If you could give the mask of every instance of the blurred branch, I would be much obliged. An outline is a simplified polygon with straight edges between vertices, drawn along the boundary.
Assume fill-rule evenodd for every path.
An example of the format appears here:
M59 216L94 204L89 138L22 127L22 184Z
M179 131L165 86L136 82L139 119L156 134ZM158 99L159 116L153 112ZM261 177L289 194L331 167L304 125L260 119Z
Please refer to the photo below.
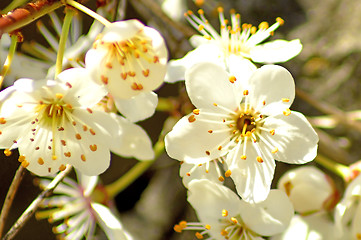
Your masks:
M8 240L12 239L23 226L30 218L35 212L45 197L47 197L52 194L53 191L56 187L64 178L66 176L70 173L72 167L71 165L67 165L65 170L59 173L50 183L40 194L29 206L18 219L15 223L7 233L2 239L3 240Z
M309 104L318 110L324 113L332 116L338 123L356 130L360 133L361 133L361 122L354 121L353 119L347 117L346 113L339 109L333 106L315 98L302 90L298 88L296 88L296 95Z
M27 4L23 7L18 8L1 17L0 20L0 37L4 33L11 32L20 28L32 22L46 14L51 12L60 7L64 5L61 0L38 0Z
M21 181L23 177L24 169L25 169L21 164L15 174L15 175L7 193L1 212L0 219L0 238L2 235L3 231L8 214L14 198L19 186Z
M158 17L166 24L182 33L186 38L190 38L192 35L196 34L196 31L192 28L185 25L172 20L172 19L165 14L160 6L153 0L134 0L129 2L137 9L137 5L142 5L151 11L154 15ZM144 12L139 13L143 15Z

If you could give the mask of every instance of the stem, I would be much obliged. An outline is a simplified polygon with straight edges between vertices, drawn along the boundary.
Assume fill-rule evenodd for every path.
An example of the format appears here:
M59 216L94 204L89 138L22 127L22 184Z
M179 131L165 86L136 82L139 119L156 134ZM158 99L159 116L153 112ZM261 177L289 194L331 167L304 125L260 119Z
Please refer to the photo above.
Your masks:
M317 157L315 159L316 162L329 170L333 172L344 179L348 179L346 178L350 175L350 171L349 167L346 166L335 162L331 160L323 155L318 153Z
M3 81L10 68L14 55L16 50L18 39L18 38L17 34L13 34L11 37L11 43L9 48L8 55L5 62L1 72L0 75L0 88L1 88Z
M26 4L24 3L28 0L13 0L9 5L0 11L0 14L5 14L18 7L21 5Z
M105 190L109 198L114 198L116 195L127 187L146 171L154 162L164 151L164 141L161 140L156 143L154 147L155 156L154 160L148 161L143 161L136 164L136 165L120 178L114 182L106 186L105 185Z
M79 10L90 16L100 22L105 26L109 26L111 23L111 22L107 20L107 19L100 15L90 9L79 3L73 0L65 0L66 4L70 5Z
M26 4L25 6L17 9L7 14L0 17L0 37L4 33L11 32L20 28L32 22L46 14L52 12L58 8L64 5L60 0L39 0L34 2Z
M15 175L7 193L1 212L0 217L0 238L2 235L3 231L8 214L14 198L19 186L21 181L23 177L24 170L25 168L20 165Z
M7 233L2 239L3 240L8 240L12 239L21 228L30 218L35 212L45 197L47 197L52 194L53 191L56 187L63 179L63 178L69 174L72 168L72 166L71 165L67 165L65 170L59 173L50 183L40 194L29 206L18 219L15 223Z
M58 74L62 71L63 60L66 44L71 23L73 17L75 13L75 11L74 10L70 8L66 8L65 11L65 16L61 34L59 44L57 55L56 65L55 78L56 78Z
M361 123L353 120L354 119L347 118L345 112L331 105L313 98L312 96L301 90L297 88L296 89L296 95L305 101L318 110L326 114L331 115L338 121L338 123L356 130L361 133Z

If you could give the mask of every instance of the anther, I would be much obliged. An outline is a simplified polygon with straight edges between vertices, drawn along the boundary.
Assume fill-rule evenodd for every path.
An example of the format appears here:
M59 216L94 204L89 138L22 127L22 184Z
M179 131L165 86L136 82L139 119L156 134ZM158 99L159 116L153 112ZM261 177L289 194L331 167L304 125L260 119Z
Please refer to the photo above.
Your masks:
M181 233L183 229L180 225L176 224L176 226L175 224L173 228L175 232Z
M270 25L266 22L262 22L260 23L258 28L261 29L267 29L269 26Z
M66 157L71 157L71 152L65 152L64 155Z
M188 121L191 123L195 121L196 121L195 115L192 115L188 117Z
M241 158L242 160L246 160L247 156L246 158L246 155L242 155Z
M208 130L208 133L213 133L213 130Z
M90 113L93 113L93 111L89 108L85 109Z
M271 135L275 135L275 130L273 128L270 132Z
M228 215L228 211L225 209L222 210L222 215L223 217L227 217Z
M249 94L249 91L248 90L244 90L243 92L243 96L244 94L245 96Z
M238 221L235 217L231 217L231 221L235 224L239 223L238 222Z
M63 94L59 93L56 93L55 96L57 99L62 99L63 98Z
M44 161L40 156L37 161L39 165L43 165L44 163Z
M144 70L142 72L145 77L148 77L149 75L150 70L148 69Z
M225 180L223 176L221 176L217 179L221 182L225 182L223 181Z
M226 237L227 235L228 237L228 231L227 231L223 229L221 232L221 235Z
M101 75L101 80L106 86L108 83L108 79L109 81L108 77L107 77L103 75Z
M109 61L108 64L107 62L105 66L110 69L112 69L112 65Z
M263 159L259 156L256 157L258 158L256 158L259 163L263 163Z
M199 115L200 111L199 109L195 109L192 111L195 115Z
M205 151L206 155L208 155L209 157L210 153L209 151Z
M282 102L289 102L291 100L287 98L282 98Z
M204 238L203 235L198 232L196 232L195 235L197 239L203 239Z
M98 145L94 144L89 146L91 151L96 151L97 150L97 146Z
M225 173L226 178L227 177L230 177L231 175L231 170L227 170Z
M223 13L224 11L223 7L218 7L217 10L219 13Z
M13 152L9 149L5 149L4 152L5 156L10 156L12 153Z
M0 120L0 124L5 124L6 122L5 118L2 118L1 116Z
M276 147L271 151L273 154L278 152L278 148Z
M26 161L24 160L26 159L24 155L20 155L18 159L19 163L20 162Z
M205 229L210 230L211 228L211 226L207 224L206 226L205 224Z
M276 21L281 25L285 24L284 23L284 20L282 18L278 17L277 16Z
M60 171L64 171L66 168L66 166L62 164L63 165L60 165L59 169Z
M230 76L229 79L230 82L233 83L237 80L235 76Z
M86 158L84 154L81 155L81 159L84 163L86 160Z
M81 136L78 132L75 136L77 140L80 140L81 138Z
M66 82L65 85L70 88L72 88L72 85L68 82Z
M291 110L289 109L285 109L287 110L283 111L283 113L285 116L289 116L291 114Z
M55 156L54 154L52 157L52 160L56 160L57 158L56 154Z
M91 134L91 135L95 135L96 134L94 130L90 128L89 131Z
M222 151L222 146L219 146L217 149L220 151L221 149Z
M21 165L25 168L27 168L28 167L30 163L27 161L25 159L22 163L21 161Z

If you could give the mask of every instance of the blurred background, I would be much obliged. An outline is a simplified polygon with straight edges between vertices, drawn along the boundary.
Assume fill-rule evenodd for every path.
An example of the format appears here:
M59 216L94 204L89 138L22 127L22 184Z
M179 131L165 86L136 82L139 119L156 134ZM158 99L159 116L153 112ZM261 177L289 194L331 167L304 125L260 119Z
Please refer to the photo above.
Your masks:
M345 112L355 111L354 116L361 118L360 108L361 70L360 66L361 60L361 11L358 0L326 0L322 1L302 0L218 0L205 0L201 7L205 10L205 14L215 28L220 29L216 6L224 6L227 18L230 9L234 9L241 14L241 21L257 25L264 20L273 25L277 16L285 19L285 24L278 29L272 39L282 38L289 40L299 38L303 45L303 50L299 56L282 65L290 71L295 79L297 88L307 93L307 97L297 96L291 109L301 112L310 117L322 115L330 109L342 114L346 123L351 115ZM163 240L195 239L193 232L176 233L173 229L174 224L182 220L195 221L196 215L186 200L186 191L179 176L179 162L163 154L146 173L116 197L114 204L125 227L136 239ZM179 58L192 49L187 40L194 32L182 17L178 20L176 14L184 9L170 8L171 21L176 22L176 27L170 22L166 21L160 7L163 1L159 0L125 0L124 19L136 18L160 31L166 40L171 58ZM319 152L333 160L345 164L349 164L361 159L361 134L345 124L338 122L336 128L317 130L320 137ZM6 231L40 192L39 188L34 183L34 177L27 170L13 203L5 230ZM0 157L0 206L2 205L9 186L19 165L16 154L6 158L1 150ZM51 230L52 226L45 220L38 221L33 217L18 234L15 239L33 239L57 239ZM138 162L134 159L124 159L114 155L109 169L100 176L103 184L112 183ZM181 112L171 114L184 114L181 110L191 107L186 97L182 83L166 84L157 91L159 97L172 97ZM151 137L154 144L157 140L168 114L158 112L151 118L140 123ZM47 43L37 29L35 22L23 28L24 42L36 41L48 47ZM185 7L196 12L203 1L180 0ZM283 172L292 167L296 167L277 162L274 185ZM86 32L90 25L92 19L80 12L84 22L83 31ZM95 10L95 0L88 0L83 4ZM340 191L343 191L342 181L330 173L335 180ZM12 0L1 0L0 9L8 5ZM307 99L327 107L326 110L309 103ZM40 21L48 25L50 21L48 16L43 16ZM56 11L62 17L63 8Z

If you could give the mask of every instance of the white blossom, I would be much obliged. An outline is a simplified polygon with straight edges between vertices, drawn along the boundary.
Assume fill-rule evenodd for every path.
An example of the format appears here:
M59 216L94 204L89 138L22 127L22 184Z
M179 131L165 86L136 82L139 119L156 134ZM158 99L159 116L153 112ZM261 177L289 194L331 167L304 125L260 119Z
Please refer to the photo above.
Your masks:
M264 239L260 236L271 236L280 233L286 229L294 213L292 205L285 193L279 190L272 190L265 201L257 204L251 204L239 199L238 195L226 187L208 180L204 179L202 180L192 180L189 184L188 200L196 212L200 222L198 223L190 223L183 221L173 228L178 232L185 230L196 230L196 237L199 239L222 240L227 239L231 240Z
M87 52L85 60L86 66L92 73L98 83L104 85L115 99L119 98L124 99L130 98L144 92L149 92L155 90L163 83L166 70L166 65L168 54L163 38L155 29L145 26L137 20L126 20L112 23L104 29L102 33L98 35L97 39L93 45L93 48Z
M240 15L231 10L231 20L229 21L224 17L223 8L219 7L220 33L216 31L205 17L202 9L198 11L200 18L195 15L190 11L185 14L186 18L195 29L200 32L203 36L195 35L191 37L190 42L196 49L186 54L183 58L176 60L170 60L168 67L165 82L173 82L184 79L186 70L197 63L204 62L213 62L223 67L228 70L232 60L229 59L230 56L235 56L238 58L246 59L260 63L272 63L285 62L299 54L302 49L302 45L299 39L290 41L282 40L276 40L265 43L261 43L271 36L278 27L283 24L282 18L277 18L275 23L270 26L267 22L263 22L257 27L247 23L241 24L240 19Z
M296 211L303 215L325 210L331 210L335 206L339 199L339 194L332 179L317 168L312 166L305 166L294 169L288 171L282 176L278 182L278 188L285 191L293 204Z
M335 227L333 222L326 212L320 212L315 214L305 216L299 215L295 215L292 219L287 229L282 233L271 237L270 240L290 240L288 239L297 240L336 240L334 232ZM346 240L350 238L342 238Z
M341 201L336 205L334 217L336 226L335 231L336 229L336 235L337 239L346 239L357 240L361 238L361 203L360 205L361 197L361 175L360 175L350 183L347 188Z
M109 149L115 144L112 138L119 128L117 122L103 111L91 110L103 97L107 92L96 84L91 82L91 78L86 69L78 68L73 68L60 73L57 80L42 80L20 79L5 92L10 92L2 105L0 115L0 148L6 148L5 153L10 154L11 149L18 148L20 154L19 161L29 170L38 175L48 175L65 169L66 164L70 164L83 173L89 175L97 175L103 172L109 167L110 155Z
M196 108L192 113L180 119L173 129L165 138L166 150L170 157L187 163L200 164L225 156L225 161L230 171L238 192L245 201L252 202L259 202L265 200L268 194L273 177L275 165L274 159L287 163L300 164L311 161L316 157L318 137L310 124L302 114L289 109L295 96L295 88L293 79L290 73L282 67L271 65L263 66L252 74L247 84L228 73L217 65L210 63L201 63L188 70L186 77L186 88L191 101Z
M99 193L101 188L97 188L98 176L92 176L90 177L77 172L78 182L77 182L70 178L66 178L55 188L53 196L44 199L41 206L45 210L41 210L36 213L36 217L39 219L46 218L52 223L56 223L57 225L53 227L53 232L60 235L63 240L79 240L84 238L89 239L93 239L96 233L96 225L100 226L110 240L129 240L134 239L123 228L121 223L114 215L109 208L102 204L95 201L93 195L96 188ZM45 187L51 182L47 179L40 179L40 186Z

